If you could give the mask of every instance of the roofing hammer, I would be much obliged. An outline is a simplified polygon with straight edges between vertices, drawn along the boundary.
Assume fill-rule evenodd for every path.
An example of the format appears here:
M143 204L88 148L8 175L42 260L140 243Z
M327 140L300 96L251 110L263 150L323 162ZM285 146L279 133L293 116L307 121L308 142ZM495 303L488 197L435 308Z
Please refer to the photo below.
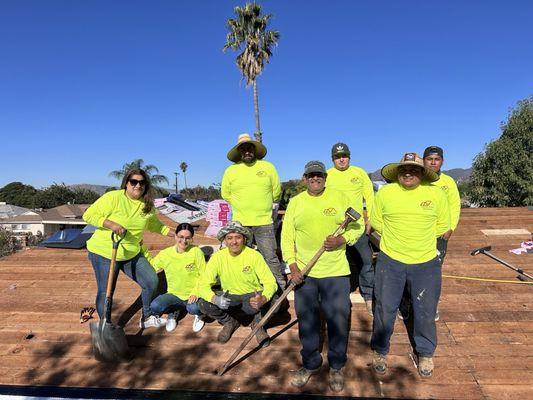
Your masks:
M491 246L482 247L471 251L471 257L481 253L493 259L507 267L520 274L517 278L522 281L528 281L528 279L533 281L533 276L526 273L521 269L515 267L490 253Z

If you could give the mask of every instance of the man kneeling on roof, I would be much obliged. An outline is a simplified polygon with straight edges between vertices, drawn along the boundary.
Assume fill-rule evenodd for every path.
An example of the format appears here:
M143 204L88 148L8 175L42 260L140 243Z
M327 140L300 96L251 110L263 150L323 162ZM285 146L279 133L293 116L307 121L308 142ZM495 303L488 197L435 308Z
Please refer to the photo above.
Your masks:
M435 318L441 287L441 264L437 255L436 239L450 229L450 217L447 198L439 187L430 184L438 179L437 174L425 166L423 160L415 153L406 153L399 163L388 164L382 168L381 175L391 183L380 189L376 195L370 219L373 228L381 235L380 250L376 265L374 294L375 304L371 347L374 352L373 359L373 370L379 374L385 374L387 367L387 359L397 311L405 288L409 294L413 312L413 338L419 373L422 377L430 377L433 372L433 361L432 357L437 345L437 336Z
M235 314L241 311L248 315L253 316L252 330L267 311L270 305L270 301L277 288L276 281L260 252L246 246L251 244L252 234L250 230L237 221L231 221L218 232L217 238L224 243L226 247L212 255L207 264L205 272L200 279L199 286L199 306L202 313L216 320L224 326L216 339L221 343L226 343L231 337L233 333L240 325L239 321L235 318ZM262 327L256 334L257 343L266 347L269 343L269 337ZM219 279L222 290L213 291L212 287Z

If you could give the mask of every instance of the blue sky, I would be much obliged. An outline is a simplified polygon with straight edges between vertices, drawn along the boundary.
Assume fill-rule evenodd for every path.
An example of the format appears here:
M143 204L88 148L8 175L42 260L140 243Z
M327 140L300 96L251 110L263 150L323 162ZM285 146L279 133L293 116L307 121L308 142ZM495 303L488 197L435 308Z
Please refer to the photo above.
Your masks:
M233 7L245 1L80 1L4 0L0 6L0 130L2 149L0 160L0 187L14 180L41 187L57 182L72 183L117 184L107 173L138 157L156 166L172 181L181 160L189 163L188 185L218 183L229 162L225 154L235 143L239 132L254 132L252 90L246 88L235 65L235 52L222 53L226 33L225 20L233 15ZM473 157L500 134L500 124L517 101L533 94L533 1L339 1L260 1L265 11L274 14L270 28L281 31L280 43L258 82L262 129L269 160L277 166L282 181L299 177L307 160L318 159L329 165L331 144L341 140L352 149L352 163L372 172L386 163L398 161L405 151L422 151L425 146L435 144L445 148L445 168L470 167Z

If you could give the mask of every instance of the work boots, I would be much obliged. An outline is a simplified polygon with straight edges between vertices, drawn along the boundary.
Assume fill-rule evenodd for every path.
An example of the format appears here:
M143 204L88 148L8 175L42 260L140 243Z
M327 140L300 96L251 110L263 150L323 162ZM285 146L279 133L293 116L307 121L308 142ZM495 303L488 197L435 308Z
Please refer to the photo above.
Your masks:
M233 333L239 326L240 325L238 321L233 318L230 318L227 322L223 324L223 327L219 333L217 339L218 342L222 343L226 343L231 337Z
M256 332L255 336L258 344L262 347L266 347L270 345L270 338L263 326ZM254 330L260 320L260 314L256 314L256 315L250 326L252 330Z
M433 373L434 365L432 357L428 357L420 356L418 358L418 371L420 376L424 378L428 378L432 376Z
M387 369L387 357L385 354L381 354L375 351L374 350L373 355L372 366L374 371L378 374L381 375L385 374Z

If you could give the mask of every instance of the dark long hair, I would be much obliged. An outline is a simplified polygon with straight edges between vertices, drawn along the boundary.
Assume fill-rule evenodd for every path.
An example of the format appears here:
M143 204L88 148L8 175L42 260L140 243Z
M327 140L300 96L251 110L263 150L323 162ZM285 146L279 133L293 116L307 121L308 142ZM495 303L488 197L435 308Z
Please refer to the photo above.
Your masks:
M145 182L144 189L142 197L144 203L143 212L145 214L151 213L150 212L154 206L153 197L153 191L151 181L147 173L142 169L131 169L125 174L121 184L121 189L125 190L128 182L130 178L134 175L142 175Z

